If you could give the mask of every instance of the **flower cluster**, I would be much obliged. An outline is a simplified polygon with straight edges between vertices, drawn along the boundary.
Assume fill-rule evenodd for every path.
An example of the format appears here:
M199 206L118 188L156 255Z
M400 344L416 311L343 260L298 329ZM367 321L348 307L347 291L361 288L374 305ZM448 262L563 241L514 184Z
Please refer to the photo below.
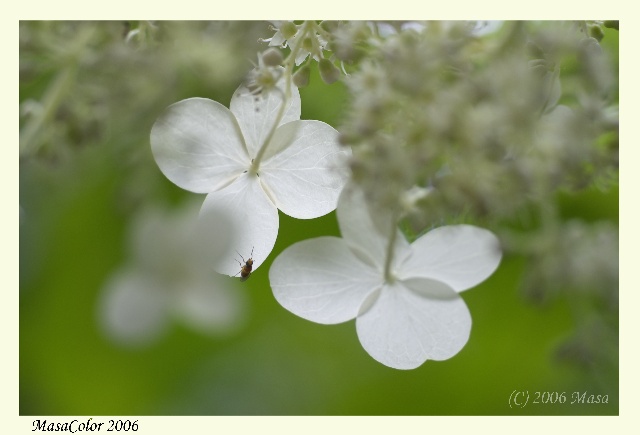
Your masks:
M340 79L341 73L334 63L333 56L325 58L325 51L328 47L327 38L332 37L327 24L321 25L313 21L306 21L299 26L289 21L283 22L274 22L276 32L272 38L263 40L273 47L289 48L291 52L285 62L292 72L294 66L301 66L292 76L294 84L301 88L306 86L309 82L311 60L318 61L318 69L323 82L330 84ZM274 52L272 49L265 51L265 54Z
M278 232L278 210L299 219L315 218L336 209L343 238L326 237L300 242L286 249L274 262L269 274L274 296L285 308L306 319L321 323L340 323L355 318L358 335L366 352L385 365L400 369L416 368L429 359L443 360L457 354L469 338L471 317L459 293L484 281L496 270L502 256L501 244L492 232L470 225L440 225L446 223L480 219L498 227L521 210L533 209L553 217L552 200L559 188L579 188L617 175L617 112L611 90L615 80L597 40L600 24L431 22L425 23L353 23L279 22L249 77L233 95L229 109L211 99L193 98L173 104L158 118L151 131L151 145L155 160L168 179L186 190L206 195L201 215L223 210L242 226L231 242L239 254L252 252L254 271L264 262L273 248ZM320 121L300 121L301 104L298 88L308 84L311 61L315 61L324 83L331 83L343 76L334 63L340 61L352 98L349 112L339 131ZM538 255L532 239L511 243L513 234L502 231L510 251ZM233 255L220 256L214 264L217 272L237 276L239 267ZM543 221L541 241L568 229L550 217ZM561 250L566 257L581 246L575 234L586 234L578 224ZM616 278L612 264L603 267L606 287ZM406 217L411 224L410 241L397 229ZM593 260L587 255L573 265L576 275ZM598 232L610 242L612 232ZM350 176L351 186L343 190Z
M272 46L284 48L289 47L295 54L294 58L296 66L302 64L309 56L316 60L320 60L323 56L323 51L326 45L326 31L314 22L310 21L305 22L301 25L297 25L290 21L283 21L279 22L272 22L276 33L270 38L262 41L269 42L269 46Z
M428 23L423 31L410 30L390 35L379 42L379 48L371 51L347 82L353 96L352 109L341 130L343 142L352 146L353 154L351 165L354 179L372 199L387 207L397 207L400 194L415 185L437 187L418 214L449 216L464 211L476 216L498 218L509 215L529 201L544 202L560 186L587 186L593 179L606 174L617 160L617 149L596 144L596 140L604 132L617 130L617 120L605 109L613 79L596 40L587 37L571 24L507 22L500 33L479 39L470 26L462 23Z
M355 24L350 32L342 29L342 51L354 46L351 56L360 63L346 81L352 96L351 110L340 129L342 142L352 147L352 180L363 189L369 201L379 207L393 209L407 218L409 231L419 235L426 228L446 222L483 220L500 228L500 236L507 251L529 259L522 286L528 294L538 294L543 300L556 293L568 294L577 289L598 294L599 301L589 315L604 319L617 318L618 271L617 228L582 222L563 222L557 209L558 193L595 186L607 188L618 183L618 116L615 72L600 45L604 27L616 27L617 23L504 22L499 32L478 36L478 28L462 22L451 23L429 22L422 26L376 38ZM517 235L509 228L514 219L541 223L527 230L527 236Z

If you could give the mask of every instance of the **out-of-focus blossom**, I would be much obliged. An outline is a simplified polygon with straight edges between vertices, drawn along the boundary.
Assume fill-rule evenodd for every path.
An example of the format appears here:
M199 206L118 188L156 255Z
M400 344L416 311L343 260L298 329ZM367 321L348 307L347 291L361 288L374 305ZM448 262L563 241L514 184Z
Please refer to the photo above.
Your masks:
M130 257L127 263L109 277L103 289L98 305L99 324L107 336L118 343L134 346L148 344L157 341L173 320L181 322L198 331L213 336L225 335L233 332L243 324L246 308L243 295L230 280L217 274L212 267L212 262L228 252L230 242L236 230L234 224L226 215L216 211L202 214L198 220L198 205L192 204L185 208L171 212L155 209L150 209L140 214L132 227L130 238Z

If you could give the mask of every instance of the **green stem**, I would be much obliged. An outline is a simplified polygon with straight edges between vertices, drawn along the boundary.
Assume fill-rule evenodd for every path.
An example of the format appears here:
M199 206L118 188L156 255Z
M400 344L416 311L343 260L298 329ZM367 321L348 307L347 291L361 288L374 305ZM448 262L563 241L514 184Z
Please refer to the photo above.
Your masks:
M42 99L42 109L28 121L20 133L20 155L34 155L43 142L39 139L40 133L44 126L52 119L64 97L68 92L70 86L74 80L76 69L76 64L71 64L59 72L51 84L47 89Z
M26 155L31 155L37 152L43 142L40 138L43 129L46 125L54 116L60 105L69 92L76 79L76 74L79 67L80 59L94 34L95 30L92 28L84 28L76 37L69 47L67 57L67 62L63 69L58 73L47 89L41 100L42 110L39 112L28 121L20 132L20 142L19 147L21 156Z
M304 39L309 31L314 28L315 23L311 22L305 21L297 35L298 41L292 49L284 63L285 70L284 75L285 83L285 87L283 95L283 101L279 109L274 122L270 130L252 162L250 171L253 173L258 173L259 166L267 147L271 140L284 115L288 103L291 97L291 85L293 69L295 64L295 60Z
M387 247L385 259L384 274L384 278L386 282L390 283L394 282L396 278L393 274L391 270L391 266L393 261L393 257L395 244L398 232L397 223L397 219L398 213L393 213L392 215L390 233L389 237L389 241Z

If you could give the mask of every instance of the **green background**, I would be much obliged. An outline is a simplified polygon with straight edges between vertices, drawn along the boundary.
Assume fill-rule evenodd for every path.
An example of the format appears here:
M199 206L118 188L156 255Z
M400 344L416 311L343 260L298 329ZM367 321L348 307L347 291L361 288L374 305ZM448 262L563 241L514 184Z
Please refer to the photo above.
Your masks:
M149 132L156 118L168 104L193 96L207 97L227 105L256 52L264 48L256 39L271 36L267 23L156 23L144 39L124 44L122 22L72 23L20 23L20 102L45 101L65 73L74 75L59 91L52 114L44 119L30 148L20 154L20 235L19 374L21 415L603 415L618 414L617 343L602 351L611 353L614 364L586 368L558 360L556 350L573 335L579 322L570 297L559 297L544 304L532 304L519 289L526 264L522 258L506 256L497 272L485 282L463 294L474 321L468 344L451 360L428 363L412 371L391 370L372 359L359 344L353 321L331 327L308 322L283 309L274 299L267 279L272 259L292 243L320 235L339 235L335 213L311 221L296 220L280 213L280 231L272 254L240 289L249 302L246 324L235 334L217 339L196 333L176 322L156 344L142 348L123 348L108 340L99 330L96 318L98 295L107 278L127 261L127 232L132 219L145 204L178 205L197 195L179 189L161 175L150 153ZM325 85L314 68L310 86L302 91L302 118L322 120L338 128L349 98L343 84ZM594 188L581 194L557 198L567 218L618 223L618 190L601 191ZM529 404L523 408L510 408L509 397L515 391L528 391L533 401L537 392L566 393L567 404ZM609 404L571 404L574 392L607 396ZM604 46L617 58L617 32L607 33ZM28 122L21 117L21 133Z

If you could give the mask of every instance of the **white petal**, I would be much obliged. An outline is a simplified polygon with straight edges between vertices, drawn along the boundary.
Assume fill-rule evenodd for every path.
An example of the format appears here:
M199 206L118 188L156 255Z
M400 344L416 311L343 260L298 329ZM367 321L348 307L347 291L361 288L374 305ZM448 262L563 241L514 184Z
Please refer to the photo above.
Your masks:
M151 146L154 157L158 165L167 178L183 189L198 193L207 193L216 190L229 183L246 169L250 162L239 127L233 115L227 108L212 100L201 98L192 98L170 105L156 121L151 131Z
M401 24L401 29L402 31L413 30L419 33L426 29L426 25L424 22L410 21L408 21Z
M272 194L277 207L289 216L300 219L316 218L332 211L336 208L339 195L347 180L346 160L350 154L350 150L338 144L338 132L332 127L320 121L293 121L278 128L267 150L264 162L260 168L260 178Z
M134 262L137 267L160 279L172 279L177 275L204 268L209 270L213 261L228 253L236 230L234 223L224 210L204 215L200 212L202 205L202 198L170 210L153 207L146 207L137 214L131 230L130 241Z
M268 91L266 90L257 95L252 94L246 86L242 85L235 91L230 104L230 109L237 119L244 137L251 160L255 157L258 150L265 140L276 120L277 115L284 98L284 79L280 79L278 87ZM300 119L301 103L299 92L296 86L292 82L290 90L291 95L282 118L278 124L282 125L288 122Z
M184 242L188 243L188 250L185 257L182 261L188 261L192 266L192 270L212 271L211 264L227 257L234 249L240 230L240 224L235 216L231 215L232 211L224 209L220 203L220 207L201 208L198 219L190 220L190 227Z
M488 230L468 225L456 225L439 227L422 236L411 244L412 254L400 267L399 277L404 278L419 277L435 279L444 282L459 292L475 286L490 276L498 266L502 255L499 242L496 236Z
M337 217L342 236L353 251L358 257L378 270L383 272L391 231L396 231L395 242L393 252L393 265L397 264L405 259L410 253L409 245L404 237L397 228L392 215L386 210L372 210L365 200L363 192L352 184L344 188L338 202Z
M545 110L550 111L549 108L556 108L558 101L562 95L562 91L561 84L558 71L552 71L546 73L543 79L543 88L547 98L546 99Z
M284 308L301 317L321 324L333 324L350 320L356 316L366 296L381 286L381 277L353 255L342 239L331 237L321 237L296 243L285 250L274 260L269 272L269 278L275 298Z
M363 347L372 357L383 364L396 369L413 369L424 363L427 359L440 360L448 359L460 351L467 341L470 333L471 319L469 312L464 302L455 291L441 282L422 279L415 279L408 282L397 281L393 284L384 286L378 297L367 311L359 315L356 322L358 336Z
M282 46L286 41L286 40L280 31L279 29L270 40L269 45L270 46ZM274 21L273 23L276 28L280 27L278 26L280 25L276 25Z
M106 284L98 306L99 313L98 317L105 334L118 343L131 346L148 345L157 339L167 326L167 292L151 277L134 270L126 270L115 273Z
M192 276L191 280L183 282L181 288L177 290L174 307L178 316L191 327L204 333L214 335L223 335L233 332L242 324L245 319L246 302L244 298L244 293L240 292L232 283L223 281L221 276L217 279L206 274L202 274L198 276Z
M233 219L237 231L228 254L223 256L213 266L217 272L231 276L239 276L240 266L238 261L247 260L251 257L253 258L253 272L261 265L271 252L276 241L279 224L277 209L263 189L259 178L246 173L242 175L230 185L219 191L210 193L206 198L202 207L201 214L221 209Z
M383 38L387 38L398 33L395 27L389 23L385 22L374 22L376 23L371 23L374 24L377 28L377 33ZM370 27L372 27L371 24Z
M488 34L493 33L500 29L503 25L503 21L495 20L482 20L476 22L471 32L474 35L480 37Z
M308 57L310 53L308 51L302 50L301 50L296 57L295 63L297 67L298 66Z

